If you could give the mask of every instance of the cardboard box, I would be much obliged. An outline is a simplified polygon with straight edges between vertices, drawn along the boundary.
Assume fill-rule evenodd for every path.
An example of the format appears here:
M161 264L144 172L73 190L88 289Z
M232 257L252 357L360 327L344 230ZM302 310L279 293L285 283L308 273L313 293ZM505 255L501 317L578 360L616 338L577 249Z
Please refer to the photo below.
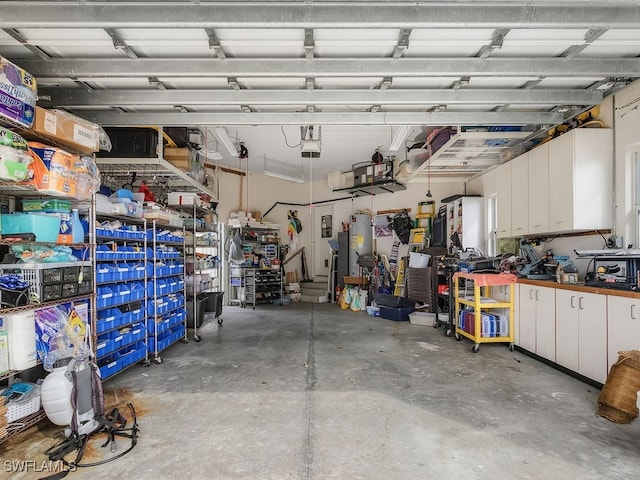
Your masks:
M95 124L81 119L69 114L53 110L47 110L40 107L36 106L35 111L35 119L32 128L33 131L57 144L61 144L73 150L83 153L93 153L99 151L99 127Z
M27 128L31 127L34 121L34 107L36 102L37 92L37 88L36 79L26 71L1 56L0 57L0 117L4 117Z
M176 167L182 170L187 171L191 171L191 162L192 158L191 151L186 147L177 148L175 147L164 147L164 159Z

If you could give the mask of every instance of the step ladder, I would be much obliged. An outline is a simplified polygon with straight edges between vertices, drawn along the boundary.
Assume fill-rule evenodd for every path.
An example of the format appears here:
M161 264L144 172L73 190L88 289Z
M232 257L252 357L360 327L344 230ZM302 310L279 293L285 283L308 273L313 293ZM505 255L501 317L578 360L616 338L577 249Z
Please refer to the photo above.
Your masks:
M429 241L428 233L428 228L424 227L419 228L415 228L410 230L409 243L409 252L416 252L427 246Z
M419 228L423 227L427 229L427 234L430 238L433 223L433 219L435 216L435 201L423 201L418 203L418 210L414 220L414 228Z
M400 242L398 238L394 234L394 239L389 260L389 269L393 277L395 277L397 272L397 265L398 253Z
M402 297L404 293L405 285L405 257L401 257L397 269L397 273L395 281L394 292L394 296Z

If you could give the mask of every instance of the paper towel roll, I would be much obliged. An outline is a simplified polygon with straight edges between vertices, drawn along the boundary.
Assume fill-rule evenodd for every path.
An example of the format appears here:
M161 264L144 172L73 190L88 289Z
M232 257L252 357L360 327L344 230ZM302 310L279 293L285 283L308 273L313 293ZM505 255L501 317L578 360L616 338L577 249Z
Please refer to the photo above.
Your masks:
M4 318L8 335L9 357L9 368L13 370L23 370L37 365L36 341L34 311L27 311L13 314L5 315Z

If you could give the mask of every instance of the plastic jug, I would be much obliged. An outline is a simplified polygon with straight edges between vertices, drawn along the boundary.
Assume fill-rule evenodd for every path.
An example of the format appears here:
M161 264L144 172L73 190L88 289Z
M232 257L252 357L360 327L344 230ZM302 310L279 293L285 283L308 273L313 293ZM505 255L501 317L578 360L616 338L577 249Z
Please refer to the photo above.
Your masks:
M71 403L71 394L73 385L70 379L66 375L68 364L71 359L67 358L58 361L55 365L53 371L46 376L41 386L41 399L43 408L47 416L51 422L57 425L62 426L70 425L72 419L73 411Z
M72 209L71 221L72 231L72 242L75 244L84 242L84 228L80 219L78 209Z

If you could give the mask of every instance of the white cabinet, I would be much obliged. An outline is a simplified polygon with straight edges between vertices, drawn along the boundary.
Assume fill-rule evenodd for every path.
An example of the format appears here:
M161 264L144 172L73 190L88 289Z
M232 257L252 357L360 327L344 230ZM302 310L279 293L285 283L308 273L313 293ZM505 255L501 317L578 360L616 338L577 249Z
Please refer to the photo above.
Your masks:
M640 299L621 297L609 295L607 298L607 331L608 369L618 361L618 351L640 350Z
M605 383L607 372L607 299L604 295L557 289L556 294L556 363L578 373L601 383Z
M512 236L520 236L528 234L529 215L528 211L529 207L529 202L528 177L529 173L528 166L529 153L525 153L511 161L512 166L511 175L511 218Z
M529 152L528 167L528 234L536 234L549 232L549 148L548 144L544 144L534 149Z
M525 349L542 357L555 361L555 288L543 287L525 284L520 284L519 289L518 316L518 345Z
M511 178L512 164L509 162L502 165L496 169L496 204L497 215L496 219L497 229L497 238L507 238L512 236L512 227L511 223L512 209L512 191Z
M549 173L549 232L562 232L576 230L586 230L610 228L611 224L612 184L612 167L613 163L612 142L612 131L608 129L574 129L548 143Z
M483 238L483 198L479 197L461 197L447 204L447 213L448 217L447 222L449 233L447 239L449 249L453 245L451 240L452 234L457 233L462 249L472 248L481 249L484 243Z

